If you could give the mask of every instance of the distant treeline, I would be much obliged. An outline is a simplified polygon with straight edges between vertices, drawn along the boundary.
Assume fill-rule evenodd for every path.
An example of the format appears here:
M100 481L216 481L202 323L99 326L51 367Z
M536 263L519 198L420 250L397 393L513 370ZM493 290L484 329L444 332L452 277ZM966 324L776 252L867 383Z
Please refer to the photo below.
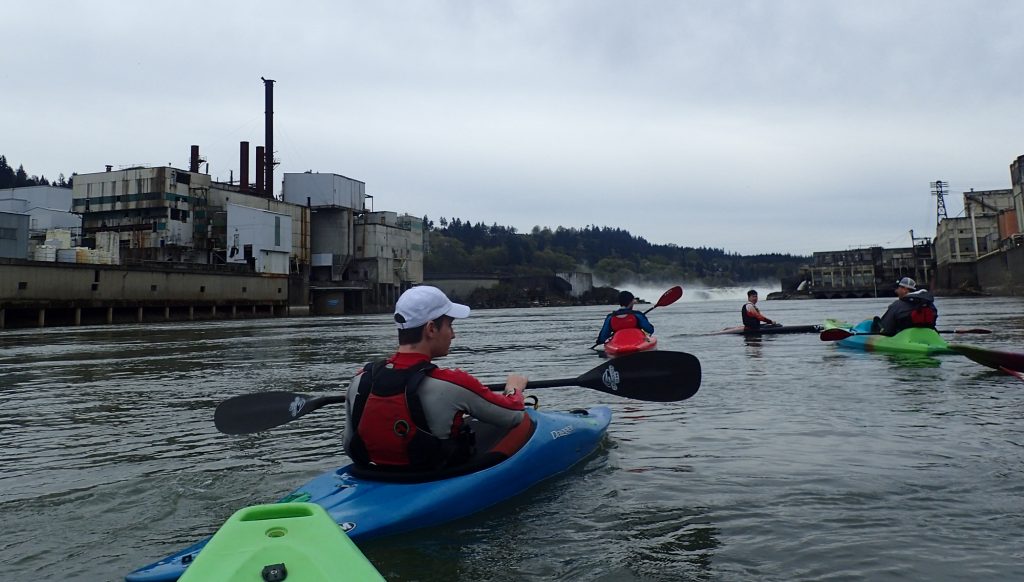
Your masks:
M63 173L59 175L58 179L52 182L42 175L29 175L25 170L23 166L19 164L16 170L9 165L5 156L0 154L0 189L16 188L34 186L55 186L68 188L72 187L71 180L66 179Z
M596 278L613 286L625 283L701 281L711 285L728 285L764 280L775 280L796 276L800 266L808 262L808 257L776 253L744 256L709 247L681 247L674 244L655 245L620 228L589 226L581 229L560 227L554 228L535 226L530 233L524 234L511 227L440 218L437 224L424 216L425 227L429 234L429 251L424 258L427 276L460 273L514 275L549 275L559 271L590 270Z

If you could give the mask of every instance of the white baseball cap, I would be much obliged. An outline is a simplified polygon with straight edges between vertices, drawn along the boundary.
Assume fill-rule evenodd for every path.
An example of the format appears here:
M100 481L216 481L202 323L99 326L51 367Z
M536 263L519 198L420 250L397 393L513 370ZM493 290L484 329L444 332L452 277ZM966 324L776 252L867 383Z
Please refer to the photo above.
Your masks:
M908 277L904 277L899 281L897 282L897 286L903 287L907 288L911 290L916 290L916 282L912 279Z
M395 306L394 318L398 329L408 329L421 326L444 315L454 318L467 318L470 314L470 308L465 305L454 303L437 287L420 285L406 290L399 298Z

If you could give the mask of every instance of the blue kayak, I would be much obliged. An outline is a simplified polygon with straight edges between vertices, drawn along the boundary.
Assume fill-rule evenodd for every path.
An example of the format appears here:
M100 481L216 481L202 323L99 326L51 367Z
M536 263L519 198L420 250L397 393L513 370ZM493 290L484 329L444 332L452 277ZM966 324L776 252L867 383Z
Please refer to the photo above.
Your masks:
M440 524L473 514L522 493L535 484L565 471L592 453L598 446L611 420L611 410L605 406L567 412L543 412L527 409L532 422L523 424L533 432L524 437L525 444L509 456L498 455L492 445L501 437L487 434L485 426L477 429L477 449L485 451L481 470L440 479L424 480L415 474L369 475L351 465L320 475L283 498L281 502L311 502L319 505L356 541L391 535ZM125 578L129 582L172 581L179 578L210 539L206 539L168 557L132 572Z

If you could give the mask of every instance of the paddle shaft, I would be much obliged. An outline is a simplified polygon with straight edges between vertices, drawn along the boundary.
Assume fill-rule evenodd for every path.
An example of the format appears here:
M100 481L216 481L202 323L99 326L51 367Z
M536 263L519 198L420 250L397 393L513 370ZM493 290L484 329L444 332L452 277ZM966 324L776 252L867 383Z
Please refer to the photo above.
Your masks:
M533 389L557 387L574 386L578 385L578 378L566 378L562 379L529 381L524 389ZM506 383L491 383L484 386L493 391L503 391L506 387Z
M701 382L701 368L699 360L694 356L684 352L654 351L636 353L606 362L575 378L544 380L529 382L526 387L532 389L562 386L578 386L622 397L653 402L676 402L685 400L697 393ZM292 421L326 405L345 402L345 395L332 395L317 397L282 391L272 391L237 396L224 401L217 408L214 415L215 427L227 434L246 434L263 431ZM484 385L490 390L504 390L505 384Z

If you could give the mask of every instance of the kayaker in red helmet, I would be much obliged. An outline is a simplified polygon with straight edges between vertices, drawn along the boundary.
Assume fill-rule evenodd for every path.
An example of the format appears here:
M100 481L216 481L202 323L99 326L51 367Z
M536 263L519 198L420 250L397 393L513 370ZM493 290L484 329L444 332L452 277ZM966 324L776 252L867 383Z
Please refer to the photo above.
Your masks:
M917 289L916 282L908 277L903 277L897 284L895 291L897 298L882 316L874 319L872 330L891 336L905 329L916 327L934 328L937 320L937 309L934 304L934 296L925 289Z
M605 343L616 331L629 328L640 328L648 334L654 334L654 327L643 313L633 309L636 299L631 292L623 290L619 293L618 301L621 308L607 315L598 336L596 345Z
M756 305L758 300L758 292L752 289L747 292L748 301L744 306L741 311L742 322L746 330L755 331L759 330L762 323L770 325L775 325L774 321L764 316Z
M523 390L528 382L525 376L514 374L508 376L504 393L493 392L471 375L461 370L438 368L430 360L448 355L455 333L452 326L454 319L469 317L470 307L450 301L440 289L429 286L417 286L405 291L396 302L394 317L398 331L398 351L390 358L368 364L352 380L347 392L347 420L344 439L345 451L357 465L386 469L427 471L460 465L474 454L473 437L466 423L467 414L485 423L510 429L524 422Z

